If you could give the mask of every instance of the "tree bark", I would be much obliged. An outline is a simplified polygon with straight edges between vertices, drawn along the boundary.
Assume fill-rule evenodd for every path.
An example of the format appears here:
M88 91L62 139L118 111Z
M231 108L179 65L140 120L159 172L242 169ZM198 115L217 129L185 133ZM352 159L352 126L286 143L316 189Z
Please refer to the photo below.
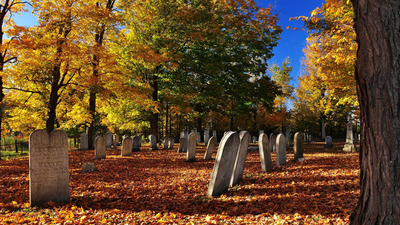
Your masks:
M355 27L359 48L357 54L357 61L355 78L357 82L357 90L360 106L361 117L360 180L360 198L355 211L351 217L351 224L400 224L400 120L400 34L399 30L400 24L400 0L352 0L355 13Z

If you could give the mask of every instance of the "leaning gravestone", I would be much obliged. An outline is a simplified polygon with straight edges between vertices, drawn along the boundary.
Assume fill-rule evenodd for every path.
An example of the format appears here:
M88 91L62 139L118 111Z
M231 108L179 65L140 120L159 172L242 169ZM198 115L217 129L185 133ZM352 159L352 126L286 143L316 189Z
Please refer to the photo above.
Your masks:
M299 160L297 159L303 158L303 134L300 132L296 132L294 136L294 160Z
M190 162L194 162L195 160L196 149L197 141L197 133L193 132L190 134L189 135L189 145L187 153L187 161Z
M106 157L106 152L105 141L103 137L99 136L95 139L95 159L105 159Z
M204 158L204 160L209 160L213 157L212 156L216 143L216 139L214 136L210 138L208 142L207 147Z
M332 148L333 146L332 141L332 137L331 136L327 136L326 135L325 140L324 148Z
M271 152L274 151L276 151L276 135L272 133L270 134L269 143L269 147L271 148L269 148Z
M149 137L150 145L150 150L156 150L158 149L157 144L156 138L155 135L151 134Z
M49 135L46 130L36 130L29 136L29 179L30 201L30 206L41 206L48 201L70 203L69 184L69 166L68 143L68 137L65 131L59 130L55 130Z
M107 132L105 136L105 144L106 148L111 148L112 142L112 134L111 132Z
M276 157L276 164L277 166L284 165L286 162L286 140L284 135L283 134L279 134L277 137L276 150L277 150Z
M80 137L80 149L83 150L88 150L88 135L86 133L82 133Z
M222 194L228 190L232 174L233 169L237 154L238 148L240 142L239 135L235 132L229 131L224 137L221 141L220 145L219 145L209 185L208 187L207 196L214 196Z
M174 145L175 139L172 137L169 142L168 145L168 149L173 149Z
M269 149L268 136L265 134L260 134L259 137L259 141L258 141L261 164L261 167L263 172L267 172L273 168L271 158L271 152Z
M166 137L164 140L163 145L163 149L168 149L169 146L170 138Z
M131 138L129 137L127 137L123 139L122 143L121 152L121 156L131 156L132 154L133 143Z
M178 148L177 153L182 153L185 151L183 151L185 140L185 138L181 137L180 139Z
M238 183L241 179L243 175L243 172L246 158L247 154L247 150L250 142L250 136L249 132L245 131L241 131L239 135L240 140L240 144L238 150L235 163L232 174L230 185L233 186Z

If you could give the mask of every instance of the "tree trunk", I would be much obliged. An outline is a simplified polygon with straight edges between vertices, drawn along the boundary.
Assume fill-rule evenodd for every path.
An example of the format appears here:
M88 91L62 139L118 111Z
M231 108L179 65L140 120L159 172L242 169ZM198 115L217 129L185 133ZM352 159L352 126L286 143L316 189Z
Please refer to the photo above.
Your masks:
M355 27L359 48L357 54L356 77L361 116L361 133L360 164L361 168L360 179L360 198L356 209L351 218L351 224L400 224L400 120L400 34L399 30L400 24L400 0L352 0L355 12Z
M153 113L150 117L149 122L150 120L150 128L151 134L155 135L157 142L159 138L158 135L158 121L159 113ZM154 73L152 76L152 81L151 79L150 85L153 91L152 94L153 101L157 101L158 103L158 80L156 75Z

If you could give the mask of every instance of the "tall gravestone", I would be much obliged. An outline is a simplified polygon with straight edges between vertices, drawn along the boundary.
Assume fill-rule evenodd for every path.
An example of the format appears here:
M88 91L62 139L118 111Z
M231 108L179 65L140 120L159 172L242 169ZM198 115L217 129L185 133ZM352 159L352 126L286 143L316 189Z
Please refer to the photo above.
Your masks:
M172 138L170 138L168 145L168 149L173 149L175 140L172 136Z
M276 151L276 135L272 133L270 134L269 143L269 148L271 152L274 151Z
M249 132L245 131L241 131L239 134L240 142L234 166L230 183L231 187L235 185L242 179L245 162L250 141L250 136Z
M95 140L95 159L105 159L106 157L106 147L104 138L101 136L97 136Z
M265 134L261 134L260 133L258 142L259 148L260 157L261 163L261 167L263 172L267 172L273 168L272 163L271 156L271 152L269 149L268 136Z
M294 136L294 160L298 160L299 158L303 158L303 134L300 132L296 132Z
M112 144L112 142L113 136L111 132L107 132L105 136L105 140L106 148L111 148Z
M356 150L356 149L353 142L353 124L350 119L351 119L350 114L348 117L347 129L346 136L346 143L343 149L344 152L355 152Z
M132 138L132 151L140 151L140 142L141 136L137 136L135 134Z
M83 150L88 150L88 135L86 133L82 133L80 136L80 149Z
M207 145L206 151L204 156L204 160L209 160L213 157L212 156L216 143L216 139L214 136L210 138Z
M55 130L49 135L46 130L36 130L29 136L29 180L30 202L30 206L41 206L47 202L51 201L56 202L70 203L69 184L69 166L68 143L68 137L65 131L59 130Z
M196 151L197 141L197 133L195 132L193 132L189 134L189 144L187 154L187 161L190 162L194 162L195 160Z
M151 134L149 137L150 145L150 150L156 150L158 149L157 144L156 138L155 135Z
M321 124L322 128L321 135L322 133L321 137L322 141L324 141L326 136L325 129L325 123L323 118Z
M131 156L132 154L133 143L131 138L129 137L127 137L123 139L122 143L121 152L121 156Z
M184 148L185 138L181 137L179 143L178 149L177 152L179 153L183 153L184 151L183 150Z
M333 146L333 141L331 136L326 136L325 141L324 148L332 148Z
M276 164L277 166L284 165L286 162L286 140L284 135L283 134L279 134L277 137L276 150L277 150L276 157Z
M217 154L214 165L210 181L207 192L206 196L214 196L222 194L228 190L232 174L233 169L237 154L238 148L240 141L239 135L235 132L230 131L226 134L222 140L218 148Z

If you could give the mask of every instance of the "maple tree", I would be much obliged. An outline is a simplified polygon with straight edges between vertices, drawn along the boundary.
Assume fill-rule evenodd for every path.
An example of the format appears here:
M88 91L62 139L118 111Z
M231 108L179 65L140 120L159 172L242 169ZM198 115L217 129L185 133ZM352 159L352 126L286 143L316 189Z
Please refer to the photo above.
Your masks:
M360 106L361 121L360 174L360 198L356 209L351 219L351 224L400 224L400 216L399 176L400 170L399 164L400 142L398 138L400 134L400 129L398 125L400 105L398 99L400 87L400 41L398 28L400 24L399 10L400 2L391 0L387 1L364 1L352 0L355 14L355 28L357 35L358 48L355 78L357 83L357 90Z

